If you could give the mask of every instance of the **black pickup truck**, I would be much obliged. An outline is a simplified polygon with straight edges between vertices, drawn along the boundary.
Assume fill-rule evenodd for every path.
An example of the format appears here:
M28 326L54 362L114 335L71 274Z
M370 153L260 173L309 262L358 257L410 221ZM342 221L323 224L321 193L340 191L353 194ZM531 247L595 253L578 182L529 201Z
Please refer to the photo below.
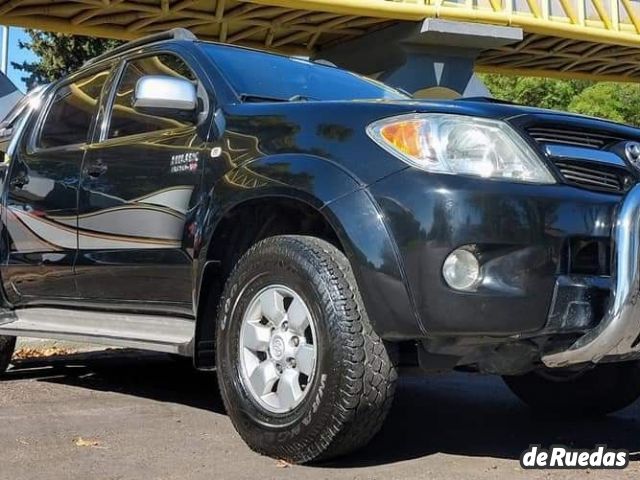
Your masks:
M17 336L69 339L159 351L192 358L196 368L215 370L230 419L251 449L296 463L331 458L364 445L379 429L392 402L399 367L419 364L425 371L462 370L503 375L508 386L531 407L566 414L605 414L625 407L640 395L640 130L604 121L478 99L437 102L417 101L392 88L332 66L233 46L201 42L182 29L131 42L89 62L79 71L25 98L0 126L2 163L0 369L7 369Z

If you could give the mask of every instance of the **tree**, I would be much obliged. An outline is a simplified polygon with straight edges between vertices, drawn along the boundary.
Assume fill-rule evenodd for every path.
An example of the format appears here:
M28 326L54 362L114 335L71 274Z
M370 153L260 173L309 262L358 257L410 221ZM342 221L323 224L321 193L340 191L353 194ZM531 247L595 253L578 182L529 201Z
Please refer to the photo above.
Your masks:
M572 112L608 119L614 121L633 125L640 126L640 84L603 82L594 85L581 92L569 105L568 110Z
M26 83L28 90L37 85L49 83L58 79L65 75L78 69L87 60L101 54L110 49L122 43L121 41L45 32L30 29L26 30L31 40L19 43L20 48L30 50L37 55L38 60L32 63L24 62L20 64L12 62L13 67L28 74L21 79Z
M640 126L640 84L625 83L603 82L597 83L581 80L562 80L528 77L508 76L493 74L482 75L483 80L492 94L497 98L524 105L561 110L602 118L631 125Z
M492 95L499 99L505 100L524 105L552 109L567 110L574 98L594 83L582 80L560 80L544 78L530 77L509 76L494 74L486 74L481 77Z

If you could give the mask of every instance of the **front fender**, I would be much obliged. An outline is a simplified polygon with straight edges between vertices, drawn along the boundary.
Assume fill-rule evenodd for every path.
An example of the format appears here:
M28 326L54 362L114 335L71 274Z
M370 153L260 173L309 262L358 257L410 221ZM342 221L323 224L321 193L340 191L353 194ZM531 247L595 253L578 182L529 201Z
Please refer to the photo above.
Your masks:
M423 337L425 332L416 314L414 303L407 285L406 277L396 245L389 233L382 214L375 201L366 189L361 189L328 204L321 211L334 227L352 267L371 322L376 333L386 340L399 340Z
M199 228L196 237L205 241L196 242L195 257L204 260L217 225L226 214L240 204L262 198L285 197L302 201L319 210L327 204L362 187L361 183L338 164L323 158L310 155L283 154L262 157L230 170L210 186L207 200L203 203L203 218L198 222Z
M285 154L263 157L231 170L216 182L210 189L205 218L199 223L201 229L195 236L205 241L197 241L195 274L197 287L195 293L197 303L207 260L207 254L219 222L234 208L245 202L277 197L291 198L305 203L317 210L324 216L338 237L352 266L371 321L377 333L387 339L417 338L425 334L417 320L396 247L388 232L379 209L367 191L364 184L335 162L317 156L307 155Z
M207 257L211 245L214 240L216 229L223 218L234 208L246 202L279 197L294 199L305 203L318 210L330 202L360 188L361 184L342 167L331 161L317 156L302 154L284 154L262 157L231 169L207 186L206 182L210 179L205 178L205 191L209 197L200 202L201 208L195 234L194 249L194 303L197 309L205 269L208 268Z

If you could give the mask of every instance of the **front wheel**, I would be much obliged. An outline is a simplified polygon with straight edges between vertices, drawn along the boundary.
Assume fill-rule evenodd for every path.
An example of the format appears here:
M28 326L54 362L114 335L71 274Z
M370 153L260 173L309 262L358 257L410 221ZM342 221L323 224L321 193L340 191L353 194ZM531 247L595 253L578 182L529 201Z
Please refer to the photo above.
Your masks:
M540 412L569 416L599 416L615 412L629 406L640 397L640 361L601 364L582 371L573 371L565 369L543 369L519 376L504 377L505 382L512 392L533 409Z
M0 336L0 375L6 372L9 366L15 348L16 342L16 337L8 336Z
M297 463L330 458L347 453L366 444L379 430L392 402L397 375L388 347L372 330L347 258L333 245L315 238L300 236L276 236L259 242L244 255L229 278L220 303L217 326L217 369L221 392L228 413L234 425L247 444L259 453Z

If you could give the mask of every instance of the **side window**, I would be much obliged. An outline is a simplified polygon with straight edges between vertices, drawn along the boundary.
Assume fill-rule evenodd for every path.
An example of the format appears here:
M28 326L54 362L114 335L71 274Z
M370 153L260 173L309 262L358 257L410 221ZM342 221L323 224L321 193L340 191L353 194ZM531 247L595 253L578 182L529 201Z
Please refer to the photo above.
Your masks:
M48 148L85 143L89 134L89 130L93 119L96 115L101 92L109 73L108 69L85 77L80 78L59 88L55 93L40 132L39 139L37 143L39 148Z
M184 61L174 55L168 54L162 54L154 56L141 58L132 61L127 64L118 85L114 101L108 133L108 138L116 138L143 133L185 126L188 124L175 119L156 115L150 115L134 110L133 106L134 93L137 82L141 77L148 75L162 75L183 78L196 82L196 77Z

